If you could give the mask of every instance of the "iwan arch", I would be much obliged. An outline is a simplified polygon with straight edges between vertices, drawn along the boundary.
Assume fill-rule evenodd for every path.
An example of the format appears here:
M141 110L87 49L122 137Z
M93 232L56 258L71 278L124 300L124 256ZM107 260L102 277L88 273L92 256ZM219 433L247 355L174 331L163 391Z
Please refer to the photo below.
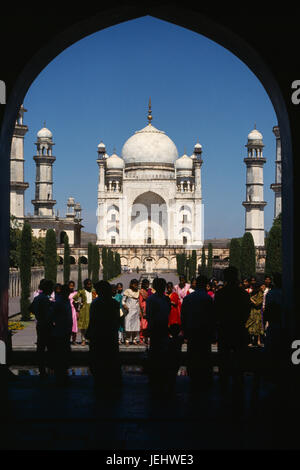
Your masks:
M286 79L289 75L287 70L284 78L277 71L279 57L272 61L272 55L262 38L268 35L263 31L259 38L254 35L252 19L243 12L243 23L239 14L236 18L228 15L220 20L213 8L207 7L204 14L201 6L193 7L187 3L184 8L172 5L167 3L159 6L147 4L143 2L126 4L116 2L110 7L99 7L93 16L88 9L81 8L82 22L72 17L63 18L56 24L49 18L44 18L41 30L49 26L47 35L38 35L39 41L30 42L27 36L31 26L23 33L24 49L24 53L11 64L3 64L4 76L0 78L6 80L7 90L7 104L1 110L1 152L0 167L3 183L1 187L1 213L0 255L2 270L6 275L2 276L0 282L1 301L0 312L0 338L6 338L7 328L8 294L8 273L9 261L8 257L9 237L9 163L11 139L18 111L24 100L25 95L32 82L46 65L68 46L88 35L110 26L145 15L151 15L160 19L172 22L204 35L225 47L242 60L256 75L267 91L276 111L282 138L282 147L285 157L282 170L283 174L282 194L283 216L283 268L285 315L286 325L291 328L295 325L296 319L293 313L294 238L293 209L294 194L293 189L293 158L291 137L295 138L294 153L298 148L296 126L293 122L294 112L289 106L289 83ZM9 38L13 39L14 34L10 35L7 29L7 47L13 53ZM32 30L40 27L28 15L28 22L32 21Z

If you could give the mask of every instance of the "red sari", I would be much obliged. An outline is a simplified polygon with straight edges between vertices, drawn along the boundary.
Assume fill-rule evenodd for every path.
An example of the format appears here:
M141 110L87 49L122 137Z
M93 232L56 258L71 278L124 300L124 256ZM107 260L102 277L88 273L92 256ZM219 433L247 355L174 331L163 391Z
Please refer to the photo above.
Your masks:
M141 289L140 292L139 296L140 314L141 318L140 323L140 338L141 342L145 337L145 333L148 327L148 323L145 317L146 313L146 301L148 297L148 293L145 289Z
M171 303L171 309L169 317L169 321L168 326L172 324L176 324L181 325L181 318L180 314L181 308L181 302L177 293L175 292L170 293L172 294L165 294L169 296Z

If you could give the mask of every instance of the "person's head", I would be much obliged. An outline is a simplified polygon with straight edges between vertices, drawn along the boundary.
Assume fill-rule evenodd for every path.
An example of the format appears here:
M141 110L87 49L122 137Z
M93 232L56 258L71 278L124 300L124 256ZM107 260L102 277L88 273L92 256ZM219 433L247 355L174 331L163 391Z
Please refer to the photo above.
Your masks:
M111 286L112 296L115 296L117 293L117 285L113 284Z
M56 283L54 289L55 294L60 294L62 290L62 284L58 283Z
M61 286L60 295L61 298L66 301L67 300L68 300L70 293L70 289L68 284L65 284Z
M180 326L177 324L171 324L169 327L169 333L170 333L172 337L177 337L179 335L180 331Z
M186 283L186 279L185 276L181 275L180 277L179 275L179 285L182 289L184 287Z
M134 291L137 291L138 289L138 280L136 279L132 279L130 282L129 288Z
M92 287L92 283L91 279L87 278L89 279L85 279L83 285L84 283L84 289L88 291L91 291Z
M173 292L174 288L173 284L170 280L170 282L167 282L166 286L166 290L168 294L171 294Z
M219 281L216 289L219 290L223 288L224 286L224 285L223 281Z
M163 295L165 291L166 287L166 280L163 278L156 278L155 286L155 290L158 295Z
M211 285L209 282L206 284L206 288L207 292L210 291L211 291Z
M213 279L213 283L215 287L219 284L218 283L217 279Z
M46 295L50 295L53 291L54 287L54 283L50 280L48 280L44 279L40 289Z
M263 293L265 291L266 287L265 283L261 283L260 285L260 289Z
M249 279L245 278L243 281L243 285L244 289L248 289L250 287L250 283Z
M118 284L117 282L117 292L120 293L123 291L123 285L120 281Z
M75 284L74 281L69 281L68 285L69 287L70 292L74 292L75 288Z
M235 284L238 282L238 272L237 268L233 266L230 266L224 270L224 281L228 284L230 285Z
M109 282L102 280L101 280L95 283L95 289L98 296L103 299L110 299L112 296L112 287Z
M150 283L148 279L143 279L142 281L141 288L147 290L149 287Z
M197 282L195 277L194 276L191 280L191 284L190 282L191 288L195 290L196 288L196 284Z
M43 283L44 283L46 279L44 279L44 278L40 280L38 288L39 290L43 291Z
M267 275L266 274L264 281L266 287L269 288L271 287L272 281L271 276Z
M257 281L256 282L256 277L255 276L251 276L250 281L250 285L253 286L255 285Z
M262 283L260 282L255 282L255 283L251 285L252 289L251 296L256 295L261 289Z
M281 273L277 272L273 274L273 278L274 286L278 289L280 289L282 286L282 277Z
M202 275L199 275L196 279L196 289L206 289L206 285L208 284L208 280L206 276Z

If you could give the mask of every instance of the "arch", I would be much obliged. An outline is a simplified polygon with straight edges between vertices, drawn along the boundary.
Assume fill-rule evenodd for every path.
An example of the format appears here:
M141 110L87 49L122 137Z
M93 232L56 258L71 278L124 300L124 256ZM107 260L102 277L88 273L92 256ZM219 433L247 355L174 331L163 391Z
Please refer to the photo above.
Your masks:
M76 264L76 260L74 256L70 256L70 264L72 265Z
M134 258L131 258L130 262L130 266L132 269L136 269L137 267L141 267L141 259L137 257L132 257Z
M120 257L121 265L122 266L127 266L128 264L128 259L126 257L122 256Z
M62 265L63 263L63 257L61 256L59 256L59 263L57 264Z
M88 264L88 258L85 256L80 256L79 259L81 264Z
M66 235L68 234L64 231L61 231L59 237L59 242L60 244L64 244L64 239L65 235Z
M165 244L168 237L168 214L167 205L164 199L158 194L152 191L147 191L138 195L134 200L132 204L131 215L131 238L142 245L146 240L146 243Z
M159 258L156 264L156 268L159 269L168 269L169 267L169 263L167 258L163 257Z
M284 178L282 186L283 213L282 217L283 237L283 290L285 311L289 318L289 327L295 326L296 319L293 315L292 308L294 304L293 278L294 272L294 225L293 212L294 200L293 177L293 153L289 117L284 96L267 62L260 53L255 50L255 45L248 44L246 40L234 31L236 26L234 20L232 25L220 19L215 20L197 10L190 10L188 6L167 5L145 4L133 5L128 2L113 10L101 8L94 16L86 15L82 21L72 20L66 24L65 29L57 28L57 34L41 47L37 46L36 53L32 53L31 59L22 67L22 71L13 84L5 109L1 129L0 146L2 150L2 156L0 164L0 170L2 177L7 183L4 187L1 199L1 225L6 226L9 219L9 169L10 147L14 126L19 110L28 89L38 75L55 57L72 44L89 35L110 26L135 18L146 15L151 15L162 20L171 22L205 36L219 44L237 56L258 78L267 92L274 107L278 120L278 124L281 130L282 152L285 157L282 162ZM2 237L1 242L0 262L3 269L8 270L9 237L9 227ZM7 332L7 304L4 302L1 308L0 323L0 337ZM1 296L6 299L7 285L7 279L4 275L0 285Z

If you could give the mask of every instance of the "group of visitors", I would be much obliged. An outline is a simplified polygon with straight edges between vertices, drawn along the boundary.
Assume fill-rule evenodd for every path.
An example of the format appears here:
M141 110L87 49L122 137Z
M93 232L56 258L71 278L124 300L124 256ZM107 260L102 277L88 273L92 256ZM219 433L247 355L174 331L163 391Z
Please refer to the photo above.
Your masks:
M174 285L162 278L155 278L151 288L148 279L143 279L140 287L137 279L132 279L128 288L123 291L123 284L112 285L105 281L99 281L93 286L90 279L84 280L84 288L75 292L75 282L71 281L66 285L53 285L52 281L42 280L31 306L31 311L35 314L37 323L37 348L40 374L45 375L44 351L48 348L51 359L51 364L59 380L65 380L67 372L70 344L75 343L77 332L81 333L81 345L89 342L90 356L90 367L95 379L95 385L99 386L105 375L105 382L112 386L121 384L121 371L119 357L119 344L149 344L148 369L150 384L154 391L163 387L173 387L180 364L181 350L183 342L187 343L187 369L192 383L197 384L198 380L210 382L212 378L211 355L211 344L217 341L220 360L220 378L228 377L228 362L230 354L235 353L237 359L246 346L262 345L262 339L267 332L272 333L267 336L276 338L280 329L281 307L281 280L279 275L275 275L273 281L268 277L259 285L254 278L239 283L236 268L230 267L224 270L224 283L212 281L201 275L187 283L184 276L180 276L178 284ZM242 374L237 360L235 374Z

